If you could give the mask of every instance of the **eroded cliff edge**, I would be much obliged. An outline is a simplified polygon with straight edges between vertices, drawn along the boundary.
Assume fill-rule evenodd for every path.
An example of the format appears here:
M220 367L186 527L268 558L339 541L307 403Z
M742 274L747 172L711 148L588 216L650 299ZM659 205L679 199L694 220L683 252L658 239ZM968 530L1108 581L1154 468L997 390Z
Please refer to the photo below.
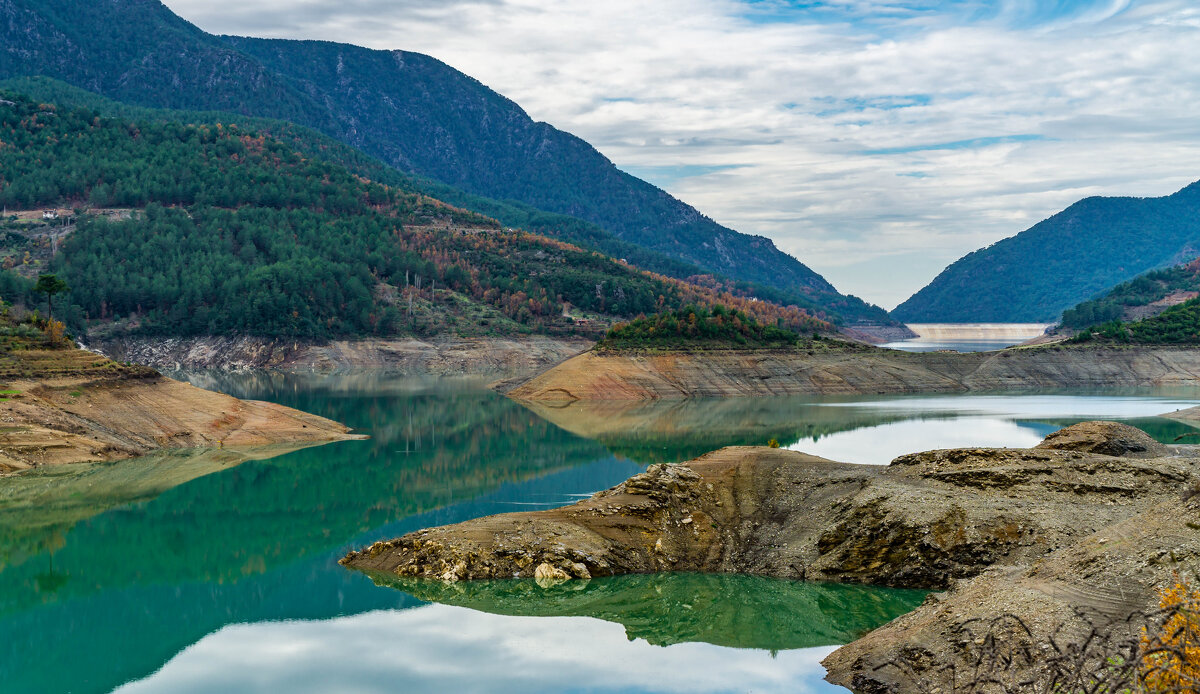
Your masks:
M145 367L122 364L83 350L66 348L12 350L0 355L0 375L5 391L0 397L0 474L42 465L104 461L133 457L160 449L199 447L243 447L282 444L296 445L354 438L347 427L330 420L272 403L243 400L198 388L163 376Z
M456 580L518 576L554 581L624 573L671 571L739 572L794 578L952 590L829 658L830 678L861 692L933 691L907 682L915 668L887 668L887 664L908 656L926 673L966 666L969 655L953 622L1000 617L1000 610L1029 610L1031 621L1044 612L1046 629L1056 628L1080 606L1101 606L1114 614L1149 605L1154 587L1200 559L1200 533L1195 500L1183 503L1182 494L1200 479L1200 457L1189 448L1163 446L1136 429L1113 423L1084 423L1059 432L1034 449L960 449L904 455L887 467L837 463L796 452L748 447L723 449L681 465L656 466L578 504L548 511L499 515L417 532L349 554L341 562L355 568L394 575ZM1080 565L1100 567L1113 562L1120 580L1112 585ZM1042 597L1021 603L1019 589ZM1012 596L1007 602L981 599L991 594ZM1112 559L1095 559L1098 546ZM1136 535L1136 543L1113 540ZM1060 608L1046 612L1047 600Z
M504 383L500 389L517 400L542 401L794 395L811 394L859 394L994 391L1051 388L1097 388L1200 385L1200 349L1183 346L1072 346L1050 345L971 353L943 352L909 353L825 339L794 350L639 352L589 351L571 358L526 381Z

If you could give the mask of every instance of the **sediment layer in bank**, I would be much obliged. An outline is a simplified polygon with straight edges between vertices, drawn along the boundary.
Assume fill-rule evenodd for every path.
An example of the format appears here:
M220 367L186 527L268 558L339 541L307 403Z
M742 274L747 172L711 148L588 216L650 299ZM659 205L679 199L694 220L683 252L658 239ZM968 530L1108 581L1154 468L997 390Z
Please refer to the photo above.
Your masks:
M476 375L493 377L534 374L590 348L592 341L580 338L556 338L542 336L481 338L379 339L325 341L319 342L246 336L203 336L183 338L124 338L100 340L90 346L117 360L144 364L165 370L184 369L269 369L331 371L361 369L384 370L397 373L427 375Z
M624 353L590 351L572 358L522 382L508 384L502 389L517 400L540 401L801 395L967 392L1058 388L1098 388L1188 386L1200 385L1200 348L1176 346L1068 347L1048 346L975 353L940 352L912 353L844 343L812 349L765 351L630 352Z
M11 472L36 466L124 459L161 449L200 447L236 447L310 443L352 438L347 427L327 419L272 403L242 400L175 381L145 367L121 364L82 349L14 350L0 358L0 375L6 391L0 398L0 472Z

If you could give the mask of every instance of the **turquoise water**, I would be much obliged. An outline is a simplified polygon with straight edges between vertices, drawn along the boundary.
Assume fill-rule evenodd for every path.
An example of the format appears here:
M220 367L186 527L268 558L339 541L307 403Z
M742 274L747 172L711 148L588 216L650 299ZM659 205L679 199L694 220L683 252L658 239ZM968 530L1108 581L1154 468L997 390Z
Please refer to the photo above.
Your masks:
M261 375L195 376L196 382L244 396L277 401L349 423L373 438L299 450L264 460L241 460L232 452L180 452L133 461L37 472L0 479L0 692L511 692L539 689L590 692L841 692L823 682L819 661L837 646L911 608L922 596L910 592L797 583L750 577L674 576L631 577L566 584L546 593L530 584L384 585L335 564L346 550L410 531L499 512L564 504L616 483L655 461L681 459L728 443L764 443L768 439L830 457L876 463L901 452L953 445L1024 445L1073 420L1101 417L1135 421L1166 442L1196 430L1152 415L1199 403L1195 392L753 400L639 405L633 410L533 412L485 390L480 383L395 379L361 375L303 379Z

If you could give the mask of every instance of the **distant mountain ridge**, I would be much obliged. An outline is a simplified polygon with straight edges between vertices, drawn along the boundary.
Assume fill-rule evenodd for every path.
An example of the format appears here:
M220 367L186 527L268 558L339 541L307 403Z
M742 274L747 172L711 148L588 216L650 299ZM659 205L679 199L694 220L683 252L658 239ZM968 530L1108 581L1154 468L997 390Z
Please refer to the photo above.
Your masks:
M623 172L583 140L529 118L519 106L471 78L428 56L400 51L376 51L343 44L211 36L177 16L156 0L102 0L82 4L71 0L0 0L0 77L46 75L120 101L158 108L218 110L287 120L319 130L403 170L440 181L472 194L519 203L597 224L620 240L733 279L754 282L801 294L819 306L850 321L891 322L886 313L855 298L840 295L828 282L765 238L741 234L720 225L654 186Z
M946 268L930 283L891 312L895 318L907 322L1056 322L1064 310L1148 271L1185 262L1200 255L1200 181L1168 196L1155 198L1091 197L1080 201L1023 232L968 254Z

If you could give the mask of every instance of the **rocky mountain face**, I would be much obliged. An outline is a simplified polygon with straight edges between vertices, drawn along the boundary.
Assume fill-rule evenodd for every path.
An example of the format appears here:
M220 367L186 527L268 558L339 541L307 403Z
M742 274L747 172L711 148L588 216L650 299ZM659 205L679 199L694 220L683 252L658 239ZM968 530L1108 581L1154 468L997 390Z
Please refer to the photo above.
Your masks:
M530 118L518 105L432 57L401 51L376 51L343 44L212 36L185 22L156 0L103 0L86 4L63 0L0 0L0 76L46 75L115 99L149 107L222 111L287 120L315 128L403 170L451 185L468 193L521 203L598 225L618 239L725 276L794 292L853 321L889 323L886 313L855 298L840 295L828 282L765 238L738 233L720 225L660 189L623 172L585 141Z
M1200 182L1161 198L1087 198L1019 234L973 252L950 265L930 283L891 312L896 318L908 322L1054 322L1066 309L1152 269L1182 263L1200 255Z

